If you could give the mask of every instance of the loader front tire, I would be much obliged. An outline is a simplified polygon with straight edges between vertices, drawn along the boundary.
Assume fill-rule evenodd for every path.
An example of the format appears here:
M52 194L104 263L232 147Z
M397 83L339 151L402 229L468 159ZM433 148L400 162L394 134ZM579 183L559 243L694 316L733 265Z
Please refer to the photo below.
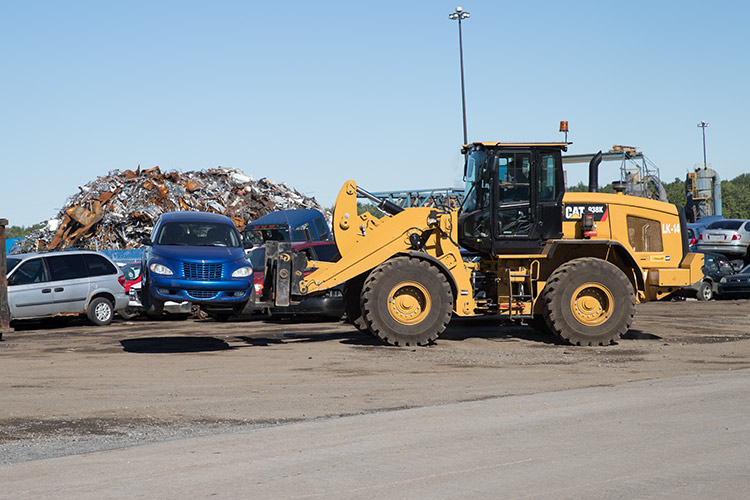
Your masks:
M364 283L361 296L361 308L365 322L372 333L385 342L394 345L403 346L426 345L432 343L446 328L451 318L453 307L453 295L446 277L433 265L426 261L417 258L401 256L388 260L374 269Z
M542 293L545 319L550 330L564 341L574 345L588 346L593 345L608 345L616 341L627 332L634 318L636 300L633 286L630 281L620 269L612 263L596 258L578 258L570 261L560 266L551 274Z

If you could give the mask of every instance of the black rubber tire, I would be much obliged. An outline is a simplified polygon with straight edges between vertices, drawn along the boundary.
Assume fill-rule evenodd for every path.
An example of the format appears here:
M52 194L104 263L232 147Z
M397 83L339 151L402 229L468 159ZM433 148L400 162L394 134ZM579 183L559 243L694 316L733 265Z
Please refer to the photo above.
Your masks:
M636 299L633 286L624 273L612 263L596 258L578 258L561 265L551 274L542 293L545 320L550 330L562 340L574 345L608 345L616 341L627 332L634 318ZM573 294L587 283L592 283L611 294L611 314L603 323L592 326L584 324L575 317L572 304Z
M344 306L346 317L346 321L354 326L358 331L367 331L368 327L364 319L361 307L361 294L366 275L361 275L346 282L343 293L344 297Z
M146 310L146 313L149 319L155 320L157 319L161 319L163 315L163 311L164 303L160 301L153 300Z
M426 261L412 257L399 256L389 260L378 266L370 273L365 281L361 296L361 308L366 325L371 332L386 343L399 346L427 345L434 342L447 326L451 319L454 299L451 288L445 276L433 265ZM429 311L418 315L423 318L417 323L405 324L396 320L389 311L390 305L388 301L390 293L402 284L409 287L409 283L417 285L422 288L430 302Z
M125 307L127 308L117 311L117 313L122 319L127 320L131 320L141 314L141 310L136 308L130 307Z
M98 326L105 326L110 324L114 317L114 306L111 301L104 297L95 297L90 303L87 310L87 318L93 323Z
M703 281L700 286L697 292L696 297L699 301L709 301L714 298L713 287L712 283L708 281Z

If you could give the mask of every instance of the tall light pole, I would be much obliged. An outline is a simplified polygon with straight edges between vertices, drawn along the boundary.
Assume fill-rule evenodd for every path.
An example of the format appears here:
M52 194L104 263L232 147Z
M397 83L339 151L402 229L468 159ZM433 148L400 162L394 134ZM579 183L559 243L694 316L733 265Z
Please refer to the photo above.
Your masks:
M463 137L464 145L468 145L467 131L466 110L465 95L464 72L463 58L462 41L461 20L470 18L470 13L463 11L462 7L456 7L455 12L449 15L449 19L458 21L459 35L460 66L461 76L462 107L463 117Z
M706 150L706 145L705 128L709 126L708 122L702 121L697 125L697 127L702 128L703 144L703 146L704 169L708 168L707 167Z

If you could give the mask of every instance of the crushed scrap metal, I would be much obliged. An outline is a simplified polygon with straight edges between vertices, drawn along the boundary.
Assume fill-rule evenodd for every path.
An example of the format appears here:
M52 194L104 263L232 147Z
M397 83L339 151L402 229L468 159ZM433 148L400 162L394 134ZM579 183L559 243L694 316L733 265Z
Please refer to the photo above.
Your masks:
M71 248L81 248L97 250L139 248L141 239L150 236L155 222L162 213L178 210L191 210L224 214L231 218L240 231L249 222L276 210L302 208L324 209L314 198L308 197L282 183L275 183L264 178L256 181L237 169L220 167L188 172L161 172L158 166L144 170L116 170L79 188L79 192L69 197L59 214L48 221L46 227L31 234L13 248L13 253L43 250L61 250Z

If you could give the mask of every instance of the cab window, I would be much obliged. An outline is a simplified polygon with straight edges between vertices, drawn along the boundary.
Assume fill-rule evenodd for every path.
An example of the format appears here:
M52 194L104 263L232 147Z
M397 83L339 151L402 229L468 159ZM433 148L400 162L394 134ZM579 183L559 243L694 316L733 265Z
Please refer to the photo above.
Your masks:
M538 173L539 183L538 202L552 201L556 201L559 194L559 187L556 182L556 157L554 154L544 153L540 155L540 159Z

